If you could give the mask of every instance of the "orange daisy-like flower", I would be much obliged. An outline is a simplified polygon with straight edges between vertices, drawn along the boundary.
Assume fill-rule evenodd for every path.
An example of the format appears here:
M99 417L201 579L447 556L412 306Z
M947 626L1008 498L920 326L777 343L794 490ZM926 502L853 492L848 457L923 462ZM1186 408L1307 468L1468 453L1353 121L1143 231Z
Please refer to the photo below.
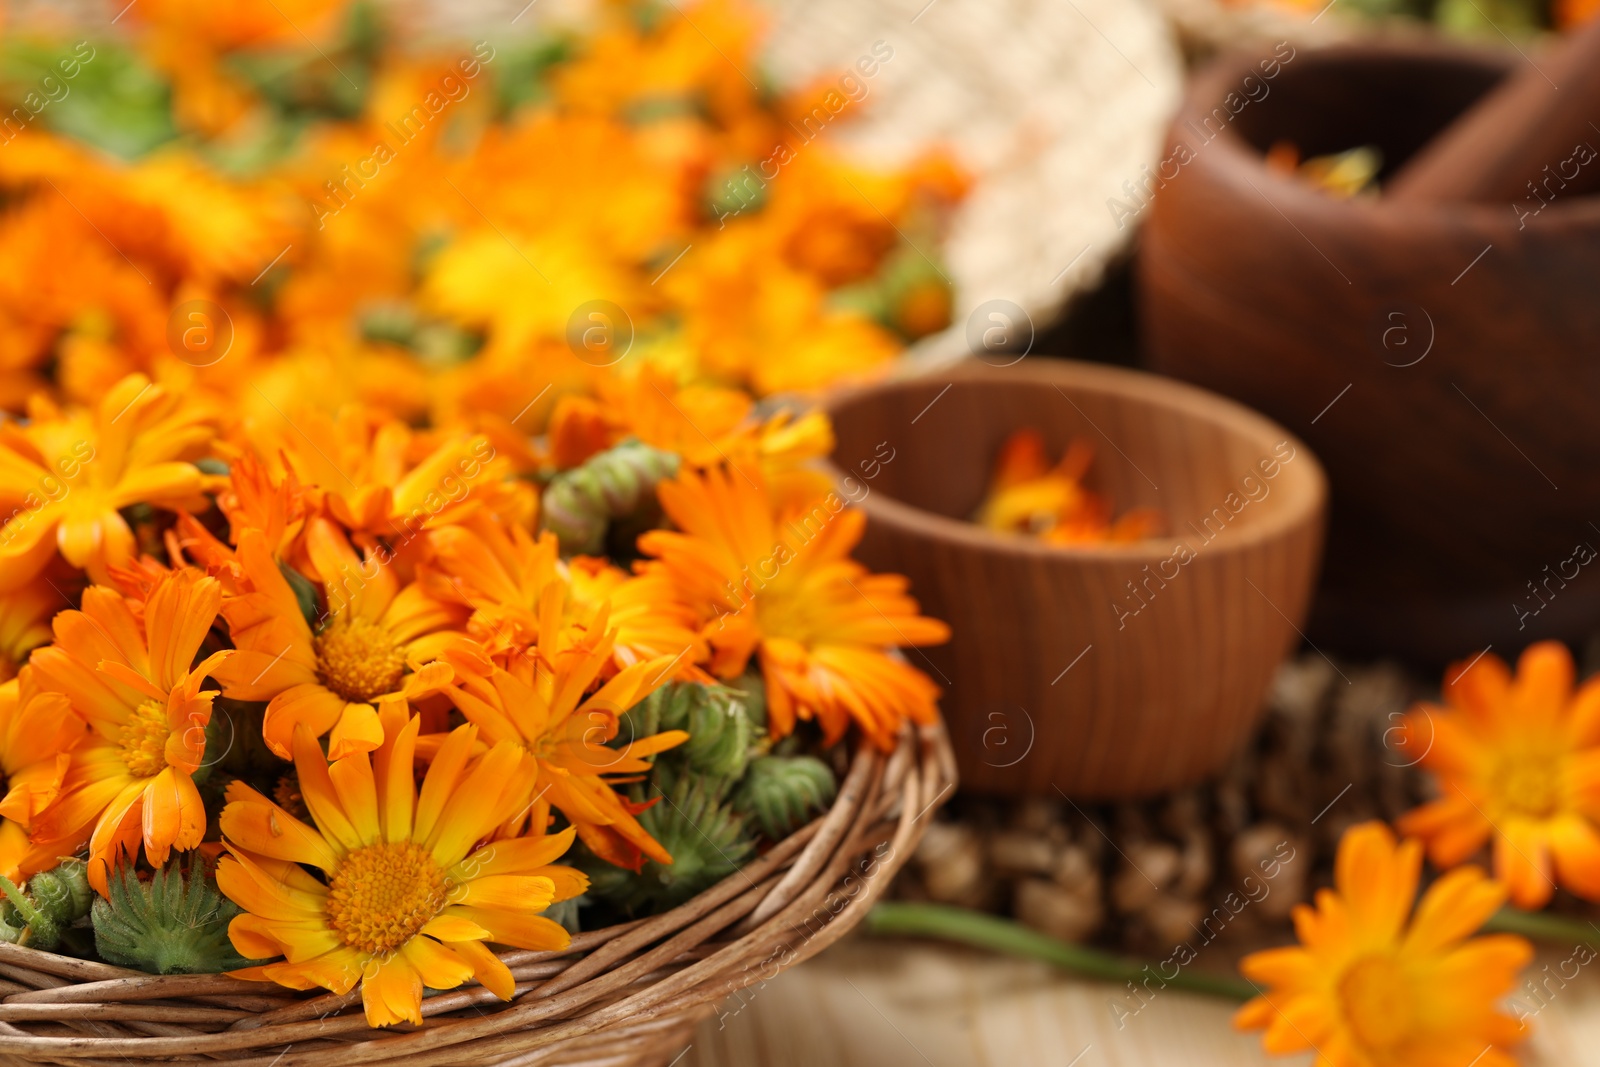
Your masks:
M647 366L632 374L603 377L594 382L595 398L570 393L558 399L549 426L554 463L561 468L575 466L594 452L632 436L654 447L680 455L691 466L706 467L735 452L791 467L830 453L835 442L827 416L816 410L794 421L784 412L770 419L757 418L755 402L743 391L707 383L681 385L663 372Z
M235 654L230 650L216 651L196 665L194 660L217 616L222 593L216 580L185 568L155 587L144 604L142 625L126 600L111 589L92 587L84 593L82 610L63 611L54 620L55 644L35 652L30 662L42 689L63 695L91 727L92 735L75 749L57 802L37 817L34 828L36 844L57 856L70 854L89 843L89 880L104 894L108 871L122 852L136 852L141 838L151 864L161 866L171 849L188 850L200 844L207 820L204 805L191 776L202 765L215 690L201 690L202 681Z
M536 538L523 528L480 510L463 522L429 532L430 569L426 582L439 599L462 601L474 610L467 629L491 652L522 651L536 643L545 616L554 606L567 623L604 604L610 607L609 625L616 630L613 654L618 668L661 656L677 657L689 670L704 644L687 612L658 577L629 575L600 559L579 556L563 564L555 535L547 531Z
M305 618L294 592L261 532L249 529L241 536L236 559L252 591L223 601L221 610L239 652L216 674L229 698L268 702L263 723L264 740L275 753L287 759L296 724L305 724L316 737L328 733L331 759L376 748L384 739L375 704L385 696L420 696L449 683L450 669L436 660L449 643L463 638L455 629L466 620L464 608L432 599L417 582L403 586L381 556L358 558L341 532L324 518L309 522L305 537L306 551L321 579L326 605L325 620L316 632Z
M631 437L676 455L689 467L707 468L723 462L761 470L773 501L799 503L826 494L832 486L827 476L816 470L813 461L832 452L835 440L828 415L816 409L798 415L786 409L762 416L750 396L739 390L706 383L679 384L662 371L646 367L636 373L602 378L594 383L596 397L568 394L557 400L548 428L551 459L559 469L574 466L595 453Z
M459 684L445 692L469 721L480 728L485 744L510 743L524 748L537 760L539 788L530 816L535 827L542 826L552 806L566 816L590 850L610 863L638 871L644 855L661 863L672 863L671 855L636 821L637 810L613 790L603 775L641 775L651 768L646 758L687 741L684 731L668 731L614 748L607 745L618 735L620 715L668 680L672 663L667 658L627 666L591 695L585 696L611 659L615 631L608 631L603 610L594 616L586 631L602 635L591 644L575 644L554 655L547 651L556 641L547 638L537 655L513 656L507 668L463 647L448 654Z
M1447 669L1444 691L1448 707L1421 705L1408 715L1404 725L1406 751L1422 752L1421 765L1438 777L1440 798L1401 817L1399 829L1424 841L1435 864L1447 868L1465 861L1493 839L1494 872L1507 883L1516 906L1533 910L1548 902L1557 882L1586 898L1600 900L1600 679L1592 679L1574 694L1574 665L1568 650L1557 642L1541 642L1522 654L1515 679L1504 662L1490 653Z
M679 531L651 531L639 537L639 550L659 560L646 568L664 573L695 612L713 649L712 672L725 679L739 676L756 653L766 680L770 726L776 737L792 732L797 718L818 719L830 744L842 737L852 719L875 745L890 750L903 721L935 722L938 688L919 671L887 654L890 647L938 644L950 637L945 623L922 616L901 575L871 574L848 556L863 534L865 518L831 495L808 510L775 512L760 481L745 472L714 468L702 474L687 472L659 487L660 502Z
M225 487L217 494L217 505L229 521L230 538L235 544L246 529L259 530L276 558L282 558L303 531L307 508L306 495L291 470L276 479L267 466L253 453L244 453L232 463ZM240 576L233 549L221 541L193 515L180 514L174 531L169 532L174 558L186 558L207 569L209 573L224 578L230 592Z
M1266 989L1235 1015L1237 1028L1263 1030L1266 1051L1284 1055L1316 1049L1318 1067L1515 1067L1515 1059L1503 1049L1526 1035L1521 1023L1496 1007L1532 956L1531 945L1512 934L1470 938L1505 899L1505 889L1472 866L1447 873L1424 894L1413 916L1422 853L1418 842L1397 843L1387 827L1372 821L1348 830L1337 852L1335 889L1318 891L1316 906L1297 905L1293 917L1301 946L1254 953L1240 963L1243 974Z
M353 532L382 537L397 545L415 538L424 528L446 521L469 501L482 502L502 513L513 513L522 507L517 483L506 480L511 468L484 435L442 434L436 441L425 439L404 423L358 405L346 405L333 416L313 408L291 410L292 420L274 415L251 438L269 454L284 456L289 470L305 488L310 501Z
M19 676L0 685L0 771L4 776L0 791L0 875L15 881L26 875L55 864L56 856L31 847L28 831L35 818L57 798L70 764L70 751L85 735L85 725L63 694L38 691L31 668L24 667Z
M202 493L203 475L189 460L200 457L213 436L210 418L140 375L129 375L107 393L94 412L58 410L40 395L34 398L25 427L9 422L0 432L0 591L15 590L41 573L57 550L74 566L87 569L96 580L105 583L108 565L126 565L136 554L134 535L118 510L139 503L176 510L199 510L209 505Z
M570 847L571 833L480 842L525 809L533 779L527 755L518 745L498 744L474 762L470 757L479 729L463 725L443 740L418 790L413 773L419 718L405 718L403 700L385 705L386 740L371 756L361 751L328 764L311 733L302 725L294 734L294 759L300 790L312 826L241 782L230 785L221 824L228 853L217 866L218 886L246 912L233 919L228 932L236 949L247 958L285 957L236 974L301 989L317 986L345 994L359 981L368 1024L420 1023L423 988L451 989L473 977L503 999L512 997L515 979L484 942L537 950L563 950L570 937L560 925L539 915L550 903L582 894L588 882L580 872L550 864Z

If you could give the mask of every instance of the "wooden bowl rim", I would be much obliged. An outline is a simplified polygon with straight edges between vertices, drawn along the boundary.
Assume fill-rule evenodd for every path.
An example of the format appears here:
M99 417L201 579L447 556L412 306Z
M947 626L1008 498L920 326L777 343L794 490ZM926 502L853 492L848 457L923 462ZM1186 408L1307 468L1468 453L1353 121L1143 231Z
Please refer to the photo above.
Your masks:
M1263 208L1324 217L1341 214L1350 225L1358 226L1370 219L1374 224L1439 231L1442 236L1459 237L1461 222L1469 222L1476 228L1504 232L1500 240L1509 241L1532 230L1574 226L1585 236L1600 228L1600 196L1570 196L1552 201L1522 228L1507 202L1396 203L1381 196L1341 199L1327 195L1301 181L1268 169L1264 155L1253 148L1231 122L1182 169L1208 165L1239 187L1240 194L1273 193ZM1305 49L1306 57L1330 65L1374 56L1423 62L1454 59L1513 69L1515 62L1490 48L1438 38L1377 38ZM1203 100L1215 100L1256 70L1261 57L1242 49L1219 55L1195 76L1169 129L1166 151L1179 124L1212 112L1200 106ZM1293 77L1293 67L1282 72Z
M1289 504L1238 530L1238 536L1205 547L1199 557L1231 555L1250 551L1261 544L1282 539L1319 520L1326 510L1329 486L1321 462L1303 440L1269 418L1241 404L1207 390L1160 375L1120 367L1074 360L1046 358L1000 368L970 358L938 375L926 374L889 379L841 390L825 399L824 408L832 419L847 404L913 387L924 388L946 377L952 384L998 384L1018 380L1067 392L1096 393L1134 400L1221 428L1236 437L1270 442L1287 441L1295 448L1295 463L1284 467L1282 476L1290 477ZM875 490L856 504L874 521L985 552L1070 562L1118 562L1165 559L1172 554L1175 533L1123 544L1053 545L1030 537L993 532L973 523L941 515ZM836 485L847 475L827 456L823 469Z

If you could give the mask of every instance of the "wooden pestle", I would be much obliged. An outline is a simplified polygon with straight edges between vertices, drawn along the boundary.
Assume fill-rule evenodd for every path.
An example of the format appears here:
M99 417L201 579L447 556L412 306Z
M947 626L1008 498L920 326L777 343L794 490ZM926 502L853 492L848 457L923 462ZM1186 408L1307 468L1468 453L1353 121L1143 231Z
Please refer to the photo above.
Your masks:
M1523 64L1410 159L1385 186L1385 198L1400 201L1503 201L1537 208L1549 200L1600 190L1600 18L1595 18L1550 49Z

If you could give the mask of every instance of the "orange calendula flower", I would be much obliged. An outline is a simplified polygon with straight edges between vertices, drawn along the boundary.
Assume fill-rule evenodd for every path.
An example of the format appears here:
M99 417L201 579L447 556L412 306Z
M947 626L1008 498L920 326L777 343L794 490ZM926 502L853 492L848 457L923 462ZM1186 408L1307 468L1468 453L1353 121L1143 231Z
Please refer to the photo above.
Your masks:
M1446 670L1446 707L1421 705L1408 715L1404 725L1406 751L1423 753L1420 764L1438 778L1440 798L1403 816L1398 825L1403 832L1423 839L1436 865L1449 868L1468 859L1493 838L1494 870L1519 908L1535 909L1546 904L1557 883L1589 899L1600 900L1600 679L1592 679L1574 693L1574 665L1568 650L1557 642L1540 642L1522 653L1514 679L1503 660L1487 652L1465 666L1457 664Z
M70 763L70 751L85 736L85 725L63 694L38 691L31 668L25 667L19 676L0 685L0 771L5 775L0 787L0 875L15 881L37 870L53 866L58 858L48 850L37 850L30 843L28 831L35 818L57 798Z
M125 565L137 554L133 534L118 510L139 503L176 510L200 510L209 504L202 492L203 474L189 461L202 456L214 433L209 417L140 375L130 375L105 394L95 411L61 411L39 395L30 406L28 424L0 426L0 555L0 590L15 590L42 572L57 549L73 566L86 569L97 581L106 582L107 565Z
M35 652L30 662L42 690L63 694L92 729L91 737L75 749L57 802L39 816L33 829L39 847L64 856L90 845L90 882L103 894L109 869L123 852L136 853L141 838L151 864L161 866L171 849L188 850L200 844L206 823L205 807L191 777L203 761L215 690L201 690L202 682L236 653L228 649L215 652L196 665L194 660L217 617L222 592L216 580L185 568L159 584L145 600L142 625L123 596L103 587L92 587L84 593L82 610L64 611L54 619L55 644Z
M418 790L413 772L420 719L404 717L404 701L385 703L386 740L374 753L351 754L328 765L312 734L303 726L294 731L293 750L299 788L311 825L241 782L231 783L220 823L228 853L217 866L218 886L245 911L228 928L234 947L248 959L285 958L235 974L300 989L318 986L343 994L359 983L369 1026L421 1023L423 988L452 989L473 978L505 1000L515 987L510 971L485 944L490 941L530 950L560 950L570 943L566 929L539 914L551 903L581 894L588 880L576 870L551 865L570 845L572 833L504 839L478 847L493 831L525 810L533 778L527 754L516 744L497 744L476 761L469 759L479 732L472 724L460 727L443 740Z
M429 532L430 568L425 581L437 598L462 601L474 609L467 630L492 653L525 650L537 642L544 616L558 604L558 614L569 624L603 604L610 605L609 625L616 630L612 655L618 668L662 656L677 658L689 670L704 645L686 609L675 601L671 589L653 576L631 576L599 559L584 556L561 562L557 537L547 531L536 538L518 525L503 522L481 510L466 521Z
M774 499L796 502L825 494L832 487L828 478L816 470L811 462L832 453L835 441L830 421L824 412L813 410L798 415L786 409L760 416L752 397L739 390L706 383L682 385L647 365L636 373L602 378L595 383L596 398L570 394L557 401L549 425L552 459L559 468L574 466L596 452L632 437L678 456L690 467L705 468L724 462L761 469Z
M794 421L786 412L772 418L757 418L755 402L743 391L707 383L681 385L663 373L647 366L634 373L601 378L595 382L596 399L569 394L558 401L551 419L551 433L557 466L574 466L591 452L633 437L660 449L678 454L691 466L708 467L734 452L788 468L831 453L835 441L826 415L814 411Z
M434 523L444 521L470 498L506 513L515 509L516 485L505 480L510 468L484 435L445 434L436 444L425 440L404 423L358 405L346 405L333 416L313 408L293 409L292 420L274 413L250 436L264 454L281 455L312 503L352 531L382 537L399 546Z
M1294 919L1301 946L1252 953L1241 962L1241 972L1265 990L1237 1012L1237 1028L1263 1031L1266 1051L1285 1055L1315 1049L1317 1067L1515 1067L1516 1060L1504 1049L1527 1035L1521 1022L1496 1007L1532 956L1531 945L1513 935L1471 936L1505 900L1506 890L1472 866L1450 871L1426 891L1413 914L1422 856L1418 842L1399 843L1382 823L1370 822L1349 829L1337 850L1335 889L1318 891L1316 906L1296 905Z
M852 720L879 748L892 748L903 721L935 722L938 688L919 671L887 654L890 647L938 644L950 637L946 624L921 615L903 576L871 573L848 557L863 534L865 518L832 495L807 510L775 512L758 475L715 467L702 474L687 472L659 487L660 502L679 531L652 530L639 538L640 551L659 560L645 569L664 574L694 611L713 650L711 672L725 679L740 676L753 653L758 655L767 685L769 719L775 737L791 733L797 718L818 719L830 744L841 738Z
M305 724L315 737L328 733L331 759L376 748L384 737L375 704L385 696L419 696L448 684L451 672L437 657L452 641L462 639L456 628L465 621L465 609L435 600L416 582L403 587L384 556L357 557L342 532L324 518L309 522L305 538L307 554L320 576L326 605L325 619L315 632L305 618L294 591L261 532L247 529L241 538L236 558L252 591L223 601L221 609L239 652L216 674L229 698L268 702L263 724L265 742L274 752L287 759L296 724Z
M976 522L995 531L1031 534L1051 544L1079 544L1101 542L1132 542L1151 536L1158 524L1158 515L1148 508L1133 509L1113 522L1111 502L1082 484L1094 458L1094 446L1084 438L1074 439L1058 463L1050 464L1042 435L1033 429L1016 430L1002 445L988 494L978 512Z
M287 557L304 529L307 507L305 493L290 470L278 480L253 453L247 453L234 460L225 485L217 495L217 507L228 519L231 540L235 545L246 530L257 530L276 558ZM233 547L223 542L191 514L182 513L167 537L170 558L191 561L223 580L226 592L236 595L242 575Z
M445 693L469 721L479 727L486 744L511 743L525 749L537 760L539 787L530 815L533 827L543 826L551 807L561 811L593 853L618 866L638 870L646 856L666 865L672 857L636 820L637 810L613 790L603 775L639 775L651 769L647 757L679 745L689 738L683 731L668 731L614 748L607 745L617 737L621 715L669 679L672 661L665 659L627 666L592 694L585 696L610 660L615 633L607 630L603 611L585 629L600 636L589 645L577 644L555 654L542 651L557 643L547 637L538 655L514 656L506 668L463 647L448 654L459 683ZM423 738L424 747L439 740Z
M865 380L885 372L901 346L894 336L860 312L831 306L823 280L786 263L774 235L753 225L732 224L712 235L661 282L684 312L685 336L700 359L707 377L744 382L756 395L817 391L846 380Z

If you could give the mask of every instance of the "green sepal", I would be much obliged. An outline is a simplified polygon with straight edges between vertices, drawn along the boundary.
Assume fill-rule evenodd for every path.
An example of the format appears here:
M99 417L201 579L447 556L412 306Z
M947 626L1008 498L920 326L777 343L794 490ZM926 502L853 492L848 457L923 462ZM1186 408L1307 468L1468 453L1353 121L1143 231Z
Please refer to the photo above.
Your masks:
M197 861L182 865L175 861L155 873L148 882L141 881L131 865L120 866L110 877L108 898L94 900L92 914L97 952L105 961L151 973L215 973L242 967L251 963L236 952L228 937L228 924L241 910L220 894Z
M299 571L280 561L278 565L280 572L294 593L297 604L308 625L314 629L317 627L321 614L316 586Z

